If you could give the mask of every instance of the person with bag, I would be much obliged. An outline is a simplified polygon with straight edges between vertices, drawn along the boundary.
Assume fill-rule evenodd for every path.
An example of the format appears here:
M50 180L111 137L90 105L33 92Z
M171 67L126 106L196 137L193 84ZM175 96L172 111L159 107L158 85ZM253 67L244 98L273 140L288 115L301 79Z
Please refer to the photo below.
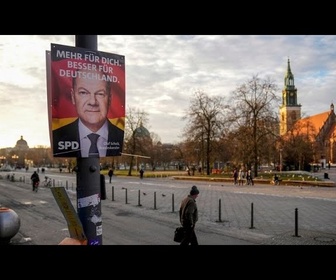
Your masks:
M198 240L195 231L195 226L198 220L198 210L196 202L196 198L197 198L199 194L199 190L196 186L192 186L190 193L187 197L182 200L180 207L179 214L180 222L184 230L184 237L181 242L180 245L189 245L193 246L198 245Z

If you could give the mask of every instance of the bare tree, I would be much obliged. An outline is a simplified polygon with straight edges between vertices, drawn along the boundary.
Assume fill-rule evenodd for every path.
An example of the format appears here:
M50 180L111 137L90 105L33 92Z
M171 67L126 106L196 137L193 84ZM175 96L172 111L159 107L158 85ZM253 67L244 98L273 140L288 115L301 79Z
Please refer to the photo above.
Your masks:
M188 120L187 126L185 128L185 133L186 141L195 143L194 149L199 149L201 153L202 162L201 160L202 171L204 167L204 159L205 161L207 175L210 175L210 161L213 145L212 146L214 140L219 137L224 121L224 112L227 107L223 105L224 98L218 96L210 97L202 91L196 91L194 96L191 100L189 108L186 114L183 118Z
M278 89L274 82L269 78L262 80L256 75L251 79L236 88L231 97L232 102L230 107L231 111L231 123L237 132L239 137L238 141L243 163L248 168L254 167L254 175L258 177L258 168L259 156L264 147L265 140L269 141L269 137L276 137L279 132L274 130L278 122L278 116L274 111L275 106L281 100L276 94Z
M155 133L151 132L150 135L152 147L148 150L148 154L150 157L150 161L152 168L152 170L155 170L156 166L157 166L158 162L162 160L162 145L160 137Z
M299 121L294 124L294 126L281 138L282 144L282 154L284 163L289 167L290 166L296 170L303 170L310 171L310 163L317 162L316 156L318 147L315 140L317 137L317 132L314 126L310 121L303 123Z
M132 174L132 169L134 165L134 160L135 156L133 155L144 153L145 149L150 143L146 143L150 140L147 138L145 139L138 136L142 133L136 133L141 129L147 124L148 120L148 114L142 110L137 109L133 107L128 107L126 115L125 131L124 144L124 150L130 156L129 165L129 170L128 175L131 176ZM137 160L135 164L138 164Z

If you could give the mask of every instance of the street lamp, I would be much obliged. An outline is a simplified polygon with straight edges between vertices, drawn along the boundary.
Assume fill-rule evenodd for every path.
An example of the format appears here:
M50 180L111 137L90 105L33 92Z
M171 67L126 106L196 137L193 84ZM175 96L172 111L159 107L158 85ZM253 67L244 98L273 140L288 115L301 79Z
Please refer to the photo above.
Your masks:
M18 157L19 159L19 156L15 154L12 156L12 158L16 164Z
M200 162L199 155L200 149L198 148L193 149L195 150L197 159L196 158L197 164L197 168L200 164Z
M17 167L17 159L20 157L18 155L14 154L11 158L13 159L15 170Z
M0 161L1 159L0 163L0 167L3 165L6 158L5 156L0 156Z
M279 165L280 163L279 170L281 173L282 171L282 150L280 147L279 152L280 159L279 162L280 162Z

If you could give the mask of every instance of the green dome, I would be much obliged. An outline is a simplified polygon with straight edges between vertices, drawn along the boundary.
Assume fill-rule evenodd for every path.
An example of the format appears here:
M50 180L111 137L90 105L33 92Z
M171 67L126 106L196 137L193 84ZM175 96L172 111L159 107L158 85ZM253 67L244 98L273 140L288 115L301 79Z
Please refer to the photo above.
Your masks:
M136 135L134 136L141 137L150 137L150 134L148 130L141 124L137 129L136 127L134 134Z

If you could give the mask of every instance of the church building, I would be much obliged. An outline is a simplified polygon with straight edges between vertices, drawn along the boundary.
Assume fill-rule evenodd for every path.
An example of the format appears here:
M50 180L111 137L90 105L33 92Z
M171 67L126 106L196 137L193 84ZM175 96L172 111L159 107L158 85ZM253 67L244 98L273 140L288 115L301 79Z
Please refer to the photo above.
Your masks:
M328 163L334 163L336 159L336 118L333 104L331 104L328 111L322 112L305 118L301 118L301 104L298 104L298 99L297 90L294 83L294 77L290 67L290 61L288 58L287 71L284 80L284 87L282 91L282 104L280 107L280 136L285 136L291 129L307 136L310 140L314 142L315 151L315 162L320 163L322 168L325 168Z

